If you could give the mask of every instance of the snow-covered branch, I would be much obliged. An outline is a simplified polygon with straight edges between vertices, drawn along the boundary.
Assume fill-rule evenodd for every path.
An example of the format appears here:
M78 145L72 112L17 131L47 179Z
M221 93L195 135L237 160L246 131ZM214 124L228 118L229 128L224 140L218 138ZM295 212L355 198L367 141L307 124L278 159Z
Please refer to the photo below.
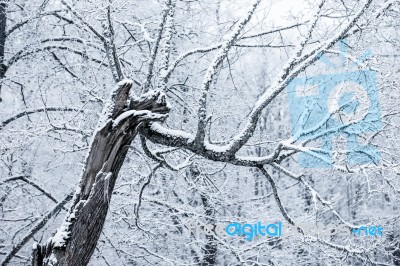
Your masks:
M195 139L196 145L203 146L205 145L203 143L206 131L205 129L206 125L207 115L207 99L210 87L221 64L228 54L229 51L238 38L241 32L245 26L250 20L252 16L260 2L260 0L257 0L252 3L250 10L247 13L236 25L230 36L227 37L213 61L209 66L204 77L203 82L201 86L201 96L199 102L200 106L197 113L198 117L197 133Z

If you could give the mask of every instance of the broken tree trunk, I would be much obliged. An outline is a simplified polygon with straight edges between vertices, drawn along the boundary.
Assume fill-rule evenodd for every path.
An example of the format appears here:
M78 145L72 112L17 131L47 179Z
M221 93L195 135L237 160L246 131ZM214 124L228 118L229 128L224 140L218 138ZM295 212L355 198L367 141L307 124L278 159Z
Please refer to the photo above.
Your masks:
M49 265L76 266L87 265L94 251L105 221L111 196L117 177L130 145L137 133L139 126L144 122L164 119L169 111L164 95L158 91L145 94L138 98L129 100L129 92L133 82L124 79L117 85L104 109L102 116L99 121L98 128L94 134L86 160L80 183L74 196L72 204L62 226L57 231L44 245L38 245L33 249L32 265L36 266Z

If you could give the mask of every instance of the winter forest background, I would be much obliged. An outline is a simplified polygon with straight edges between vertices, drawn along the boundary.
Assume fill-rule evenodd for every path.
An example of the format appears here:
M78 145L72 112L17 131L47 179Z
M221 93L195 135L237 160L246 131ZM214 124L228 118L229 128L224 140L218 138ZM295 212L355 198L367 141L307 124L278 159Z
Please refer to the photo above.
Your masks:
M158 95L158 104L168 103L170 114L157 116L141 124L133 141L127 148L127 154L110 198L104 191L105 202L110 203L105 224L88 265L400 265L399 198L400 193L399 140L400 14L399 0L258 1L238 0L31 0L0 0L0 260L5 265L30 265L32 249L44 244L63 223L82 174L82 168L88 169L85 158L93 144L92 139L105 120L103 108L110 103L110 94L120 80L131 79L130 101L147 92L148 98ZM321 135L308 142L292 139L286 83L296 77L309 77L326 73L339 73L359 69L376 71L382 128L378 133L360 136L359 140L379 148L381 159L378 163L346 164L346 146L338 146L333 152L335 163L332 168L304 168L298 161L298 152L317 144ZM360 225L381 225L384 229L384 237L322 236L301 232L285 238L256 237L250 242L241 237L219 237L201 232L197 237L190 228L190 223L207 224L235 222L247 223L283 221L284 226L342 224L350 229ZM356 60L368 49L373 55L360 63ZM52 253L45 265L59 265ZM339 48L345 39L346 54ZM73 234L66 237L65 242L78 236ZM108 190L107 176L102 179ZM91 216L87 220L95 221L99 217ZM322 53L326 62L319 60Z

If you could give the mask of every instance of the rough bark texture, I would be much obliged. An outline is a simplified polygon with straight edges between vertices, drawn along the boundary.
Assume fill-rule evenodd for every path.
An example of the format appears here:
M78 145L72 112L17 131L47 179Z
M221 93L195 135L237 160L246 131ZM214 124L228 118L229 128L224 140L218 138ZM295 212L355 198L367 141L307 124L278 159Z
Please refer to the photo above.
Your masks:
M72 205L63 225L58 230L55 236L33 250L32 265L36 266L47 265L65 265L74 266L87 265L94 251L105 221L112 192L120 169L126 156L129 146L136 135L139 125L146 121L163 119L169 111L163 94L158 92L143 96L139 99L131 100L128 105L129 91L132 85L131 81L123 81L118 84L118 88L112 93L112 98L100 119L99 127L94 136L87 158L80 184L74 197ZM144 111L131 113L127 116L129 110L148 110L149 112ZM64 240L60 242L60 235Z
M4 2L0 3L0 64L4 63L3 62L4 56L4 52L6 37L6 26L7 18L6 14L7 2Z
M216 259L218 248L217 242L213 234L215 234L215 226L210 233L209 231L206 235L206 243L204 247L204 255L202 261L198 265L205 266L214 266L216 263ZM215 223L215 208L210 202L206 195L199 191L201 201L202 201L205 210L206 224L211 224ZM200 174L199 170L195 167L191 166L189 169L191 175L193 179L197 179Z
M7 5L7 1L3 1L5 2L0 3L0 102L2 101L1 96L1 79L3 79L5 75L7 68L4 62L5 43L6 41L6 28L7 16L6 11Z
M204 248L204 253L203 262L202 260L201 266L214 266L216 263L216 257L218 249L217 241L216 240L213 234L215 231L213 233L206 235L206 240L207 238L206 244ZM200 197L203 203L203 205L206 211L205 214L207 218L207 223L212 224L215 220L214 221L215 215L215 209L210 203L208 199L205 195L201 194Z

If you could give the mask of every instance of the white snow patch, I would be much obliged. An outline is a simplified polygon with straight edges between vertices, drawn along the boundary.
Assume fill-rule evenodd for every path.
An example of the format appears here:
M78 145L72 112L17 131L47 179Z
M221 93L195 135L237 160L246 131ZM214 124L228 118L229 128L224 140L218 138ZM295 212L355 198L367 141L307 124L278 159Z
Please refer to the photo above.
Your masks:
M142 101L146 99L150 99L156 95L158 94L162 96L164 93L159 90L150 90L152 91L148 91L148 92L141 95L134 100L137 100Z
M151 112L152 111L144 110L137 111L135 110L129 110L131 111L127 111L118 116L113 122L113 127L117 126L121 121L131 116L142 116L145 118L152 119L163 118L167 115L163 114L159 114Z
M158 123L151 123L153 124L149 127L153 130L161 134L166 135L171 137L182 138L187 139L187 143L193 142L195 138L192 134L179 130L169 129L162 126Z
M54 247L58 248L65 247L66 243L66 240L68 240L70 236L71 232L69 231L69 227L71 224L71 223L66 221L60 226L62 227L58 228L56 233L52 238L51 240L54 246Z
M109 200L110 199L109 196L109 183L112 176L112 172L108 172L104 178L104 200L108 202L108 204L110 203Z
M136 23L138 22L134 23L133 24L138 26L141 30L142 31L144 40L148 42L155 42L155 39L151 38L149 33L146 29L146 27L145 29L146 23Z
M110 95L105 103L101 116L100 116L97 128L100 129L102 128L111 117L115 104L113 101L114 96L117 92L119 88L125 84L132 84L133 82L132 80L128 79L123 79L122 81L118 82L116 86L112 89Z
M66 243L66 242L70 237L71 232L69 230L70 227L73 219L76 219L76 215L77 209L75 209L70 213L68 213L63 223L57 230L54 236L52 238L48 239L53 243L54 247L65 247ZM79 203L83 201L81 200L77 205L81 205Z
M206 149L207 149L216 153L222 153L227 152L230 147L229 145L219 146L214 144L208 143L210 142L205 142L205 145Z
M131 84L132 86L133 82L133 81L129 79L124 79L120 81L117 83L117 89L119 85L120 86L121 86L125 84ZM115 93L115 88L114 91Z
M49 258L48 260L49 264L49 265L53 266L51 265L57 265L57 261L58 262L56 257L54 253L52 253Z

